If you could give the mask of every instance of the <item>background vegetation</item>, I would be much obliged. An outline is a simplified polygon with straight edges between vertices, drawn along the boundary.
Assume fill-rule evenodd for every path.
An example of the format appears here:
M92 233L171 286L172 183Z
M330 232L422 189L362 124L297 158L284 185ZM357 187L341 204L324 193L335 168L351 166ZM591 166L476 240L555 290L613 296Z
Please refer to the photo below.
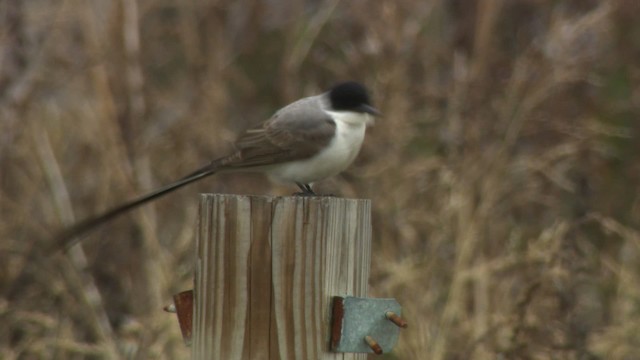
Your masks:
M225 175L208 179L100 228L67 255L44 261L28 260L32 249L46 246L57 229L178 178L230 149L236 133L300 96L318 93L340 80L357 79L370 86L376 105L386 114L371 131L356 164L345 174L318 184L318 190L373 200L375 245L371 294L399 298L412 325L388 359L640 359L640 89L640 27L638 2L631 0L325 1L5 0L0 7L0 359L64 358L180 359L188 357L175 318L160 311L174 293L191 287L194 222L198 192L289 194L294 188L271 185L260 175Z

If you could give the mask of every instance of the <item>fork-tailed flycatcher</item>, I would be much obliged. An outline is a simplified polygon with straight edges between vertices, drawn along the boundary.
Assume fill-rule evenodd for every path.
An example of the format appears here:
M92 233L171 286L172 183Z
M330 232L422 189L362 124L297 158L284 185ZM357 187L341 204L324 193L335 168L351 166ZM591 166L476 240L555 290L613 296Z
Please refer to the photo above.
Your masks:
M81 234L123 213L189 184L218 172L243 171L253 171L266 173L270 178L278 182L295 183L301 190L301 195L315 195L310 185L314 182L340 173L352 163L361 148L367 125L373 122L373 117L380 114L370 103L370 99L364 86L356 82L346 82L337 85L325 93L301 99L292 103L276 112L271 118L249 129L240 136L236 142L236 150L229 155L220 158L179 180L138 198L118 206L100 215L86 219L69 228L58 236L52 245L57 249L69 247L78 241Z

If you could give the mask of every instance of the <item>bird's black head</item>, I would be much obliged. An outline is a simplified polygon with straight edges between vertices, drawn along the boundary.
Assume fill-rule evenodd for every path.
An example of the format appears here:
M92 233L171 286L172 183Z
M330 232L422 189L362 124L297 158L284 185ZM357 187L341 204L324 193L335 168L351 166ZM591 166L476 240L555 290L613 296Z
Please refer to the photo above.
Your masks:
M371 105L367 91L364 86L359 83L353 81L349 81L334 86L329 92L329 97L332 109L340 111L351 111L363 113L368 113L374 115L380 115L380 112Z

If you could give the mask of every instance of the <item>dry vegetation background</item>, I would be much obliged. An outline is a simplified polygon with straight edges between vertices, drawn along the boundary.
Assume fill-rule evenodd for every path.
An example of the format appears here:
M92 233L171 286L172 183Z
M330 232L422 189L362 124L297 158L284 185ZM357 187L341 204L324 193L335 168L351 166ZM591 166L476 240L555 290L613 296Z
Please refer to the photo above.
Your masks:
M357 163L345 174L317 185L320 191L373 199L375 243L371 295L397 297L412 325L388 359L640 359L640 89L640 7L635 0L324 1L6 0L0 2L0 325L0 359L85 358L179 359L189 357L174 317L160 311L174 293L191 287L194 220L199 192L289 194L295 188L271 185L260 175L229 175L210 178L100 228L65 256L30 261L26 255L49 242L53 233L68 224L176 179L230 149L236 133L298 97L319 92L338 81L353 78L367 84L384 116L371 131Z

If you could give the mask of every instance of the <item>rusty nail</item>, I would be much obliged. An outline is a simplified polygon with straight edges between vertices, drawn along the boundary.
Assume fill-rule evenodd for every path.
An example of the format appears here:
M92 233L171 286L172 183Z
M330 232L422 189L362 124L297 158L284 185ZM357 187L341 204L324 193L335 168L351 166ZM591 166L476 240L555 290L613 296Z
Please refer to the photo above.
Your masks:
M385 314L386 318L392 322L396 325L401 328L406 328L409 326L408 325L407 321L403 319L394 312L392 311L387 311Z
M371 337L372 336L367 335L364 339L365 341L368 345L374 352L375 354L379 355L383 353L383 351L382 349L376 340Z

